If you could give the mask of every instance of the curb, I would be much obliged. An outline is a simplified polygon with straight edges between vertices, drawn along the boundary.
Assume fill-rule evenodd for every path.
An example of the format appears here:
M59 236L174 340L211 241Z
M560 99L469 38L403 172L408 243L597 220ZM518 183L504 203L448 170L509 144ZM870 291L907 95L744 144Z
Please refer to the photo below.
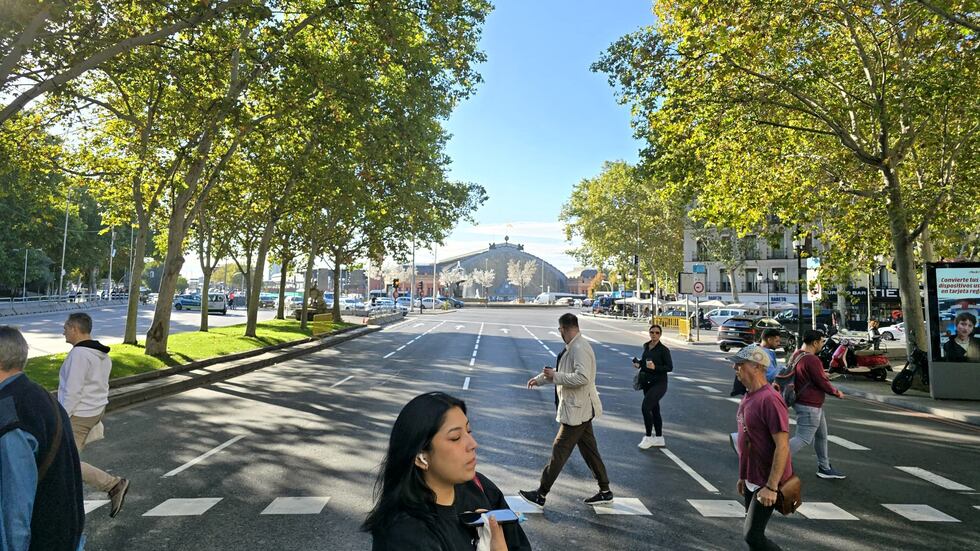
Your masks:
M110 390L109 402L106 407L106 411L112 411L129 405L179 393L229 379L241 375L331 347L368 334L382 330L382 325L350 328L329 336L282 344L273 349L258 349L258 355L251 351L251 356L266 356L250 361L241 361L241 358L229 360L229 356L218 357L218 361L204 360L210 362L208 365L169 373L173 381L159 381L169 375L154 376L149 381L127 383L120 389L117 383L115 391ZM206 368L222 362L233 364L212 369ZM293 349L277 354L278 350L293 345ZM174 366L181 368L186 366Z
M835 382L835 386L848 395L856 396L868 400L889 405L895 407L932 415L941 418L976 426L980 426L980 412L975 413L963 412L930 405L926 403L922 403L899 396L891 396L859 390L844 384L839 384Z

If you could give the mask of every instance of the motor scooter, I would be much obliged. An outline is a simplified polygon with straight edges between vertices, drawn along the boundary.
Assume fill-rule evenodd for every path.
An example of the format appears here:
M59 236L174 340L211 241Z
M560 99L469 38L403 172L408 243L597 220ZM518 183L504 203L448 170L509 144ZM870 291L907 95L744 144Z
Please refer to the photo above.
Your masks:
M823 348L818 355L824 364L825 370L831 373L862 375L872 379L882 381L886 380L887 371L893 370L883 350L872 349L872 343L858 343L846 338L839 341L829 337Z

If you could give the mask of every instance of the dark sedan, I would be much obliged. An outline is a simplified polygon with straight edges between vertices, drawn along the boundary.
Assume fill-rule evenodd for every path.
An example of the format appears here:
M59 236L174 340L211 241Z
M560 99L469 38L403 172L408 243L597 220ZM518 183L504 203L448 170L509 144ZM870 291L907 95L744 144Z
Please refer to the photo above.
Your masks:
M763 332L767 329L775 329L780 331L780 347L789 353L796 349L795 336L781 325L776 319L760 316L743 315L730 318L721 325L716 339L722 351L727 352L733 348L740 348L755 343L759 343Z

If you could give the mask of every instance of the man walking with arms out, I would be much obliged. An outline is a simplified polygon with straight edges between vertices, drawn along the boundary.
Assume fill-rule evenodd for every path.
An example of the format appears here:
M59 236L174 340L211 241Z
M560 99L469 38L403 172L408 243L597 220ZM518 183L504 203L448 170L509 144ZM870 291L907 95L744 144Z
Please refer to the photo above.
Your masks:
M588 505L611 504L613 500L606 469L599 453L591 421L603 411L595 385L596 371L595 355L590 345L581 335L576 315L568 313L559 317L559 332L566 345L555 370L547 366L539 375L530 379L526 385L530 389L549 383L556 385L558 401L557 421L561 424L553 444L551 457L544 469L537 490L520 490L521 498L539 508L544 507L546 497L574 448L577 446L584 460L598 482L599 493L583 501Z
M754 344L744 348L732 358L736 375L748 391L740 404L737 412L739 457L739 478L736 489L745 501L746 515L743 527L743 536L750 550L777 550L782 549L766 537L765 530L774 509L779 486L793 475L790 452L788 429L789 423L787 409L781 396L766 380L766 371L770 361L768 354L759 346Z
M111 360L108 355L110 349L91 338L92 318L86 313L72 313L64 324L64 337L73 347L61 366L58 393L58 400L70 416L71 428L79 453L83 450L92 429L101 422L108 402L109 380L111 369ZM114 517L121 511L129 485L128 479L111 475L83 461L81 467L82 478L84 482L107 493L111 503L110 517Z
M796 453L805 446L813 443L818 461L818 477L826 479L845 479L845 474L833 468L829 459L827 418L823 406L826 395L843 398L843 393L831 384L817 354L823 347L825 336L821 331L808 330L803 333L803 347L794 354L794 359L799 355L796 366L797 374L796 380L797 398L793 406L796 413L797 423L796 434L789 440L792 453Z
M14 551L73 551L80 550L84 518L82 487L77 450L69 435L68 416L47 391L29 379L23 372L28 356L28 345L19 330L9 326L0 326L0 549Z

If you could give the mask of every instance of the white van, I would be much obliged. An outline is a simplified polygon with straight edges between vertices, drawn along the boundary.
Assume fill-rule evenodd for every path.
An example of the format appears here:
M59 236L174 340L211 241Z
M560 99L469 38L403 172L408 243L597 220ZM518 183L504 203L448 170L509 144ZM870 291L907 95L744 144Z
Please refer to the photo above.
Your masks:
M706 313L705 318L709 320L713 327L719 327L726 321L731 318L745 314L747 311L743 309L731 308L716 308Z

